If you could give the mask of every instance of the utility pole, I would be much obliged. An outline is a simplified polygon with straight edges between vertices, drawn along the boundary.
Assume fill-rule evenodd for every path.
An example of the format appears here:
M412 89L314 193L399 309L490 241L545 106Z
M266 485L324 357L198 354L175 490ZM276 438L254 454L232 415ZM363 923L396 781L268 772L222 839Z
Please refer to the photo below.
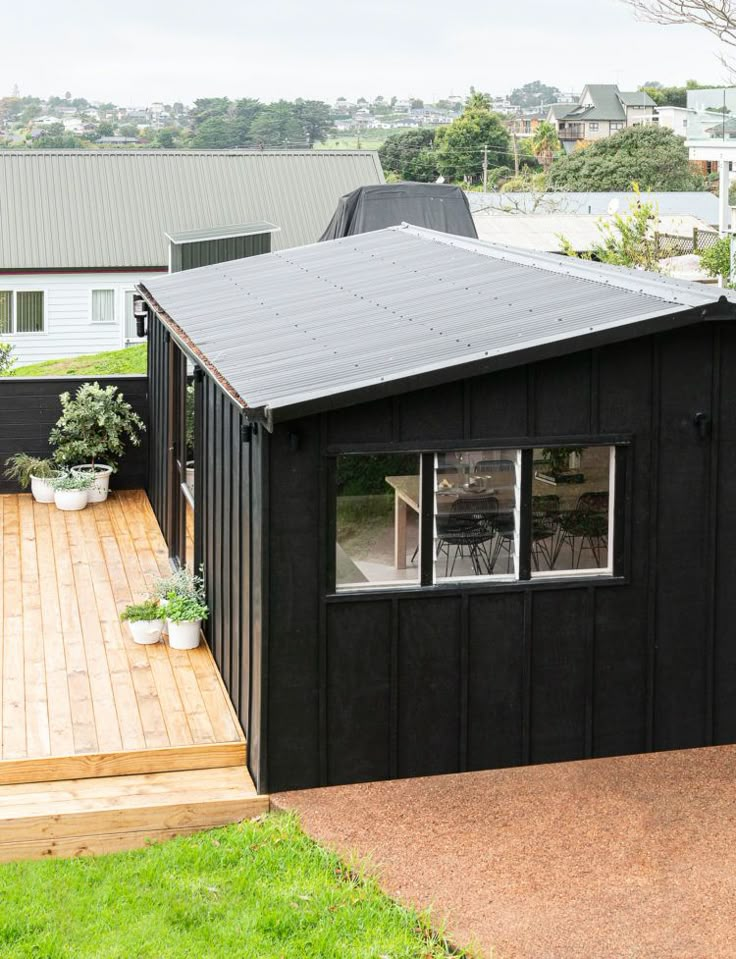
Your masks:
M517 136L515 129L512 129L513 148L514 154L514 160L515 176L519 176L519 158Z
M488 146L487 144L484 145L483 166L483 192L488 193Z

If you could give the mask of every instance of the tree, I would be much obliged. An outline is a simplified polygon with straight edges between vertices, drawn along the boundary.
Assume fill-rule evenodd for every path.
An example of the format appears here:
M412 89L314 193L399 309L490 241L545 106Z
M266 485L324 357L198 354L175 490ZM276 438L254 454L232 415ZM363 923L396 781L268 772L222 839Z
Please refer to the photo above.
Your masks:
M621 0L628 6L634 9L640 18L649 22L666 25L694 25L702 27L714 35L729 48L736 49L736 6L732 0Z
M556 129L553 124L548 121L541 121L527 143L545 172L549 170L555 155L561 152L562 148Z
M637 196L630 205L629 214L615 214L610 221L600 220L597 225L602 239L580 258L588 260L594 259L599 262L662 273L660 262L662 254L656 235L656 227L659 221L658 211L654 203L642 199L635 183L634 190ZM579 257L568 238L560 236L563 252L570 256Z
M115 133L115 129L112 123L105 121L101 121L97 127L96 132L97 138L104 137L112 137Z
M294 102L293 111L294 115L302 125L308 143L310 147L327 139L334 132L331 107L323 101L298 99Z
M719 239L708 248L698 255L703 268L710 276L715 278L722 276L727 281L726 286L734 286L730 281L731 265L731 239L728 235Z
M523 109L529 109L556 102L562 97L560 91L557 87L548 85L536 80L513 90L509 97L510 103Z
M301 121L294 115L293 105L286 101L281 100L266 107L258 115L251 124L249 133L251 144L261 147L297 147L304 146L307 136L305 128Z
M579 192L626 191L634 181L641 183L644 189L655 191L705 190L705 179L691 169L685 141L668 129L655 126L643 125L625 129L608 138L593 143L571 154L555 159L549 170L549 183L554 189Z
M482 179L484 155L484 148L488 147L487 158L489 167L507 167L510 152L510 138L501 118L484 106L478 106L485 94L472 94L462 115L452 122L449 126L438 129L436 133L436 155L438 172L450 180L455 181L466 179L471 182Z
M196 149L231 149L238 146L239 138L237 129L231 120L223 116L212 116L199 124L191 140L191 146Z
M435 150L435 131L427 127L389 135L379 150L379 155L384 172L393 174L400 180L420 182L434 182L439 174Z
M139 134L138 127L133 124L124 124L119 129L119 135L123 137L129 138L133 138L137 139Z

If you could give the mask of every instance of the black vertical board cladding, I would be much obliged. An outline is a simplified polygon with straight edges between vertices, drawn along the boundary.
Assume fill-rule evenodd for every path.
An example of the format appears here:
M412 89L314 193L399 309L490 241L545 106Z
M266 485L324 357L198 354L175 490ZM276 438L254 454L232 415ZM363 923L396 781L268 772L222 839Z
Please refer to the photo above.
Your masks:
M657 532L656 639L654 722L654 748L663 749L705 745L706 636L709 620L708 597L708 519L710 440L700 438L695 426L695 415L701 411L711 416L712 362L712 327L691 327L657 339L661 373L661 402L659 450Z
M591 353L587 351L534 365L534 422L536 435L584 434L590 431L592 414L591 405Z
M390 740L392 732L390 717L392 606L390 600L379 603L365 603L362 619L359 606L333 605L327 609L327 779L332 784L390 779Z
M469 597L468 714L468 770L519 766L523 761L522 729L525 689L524 598L522 593L508 593L495 596L487 595Z
M464 385L460 382L436 388L412 392L399 397L397 401L399 424L399 439L406 442L415 441L430 442L434 439L441 440L448 437L461 438L465 435L465 418Z
M240 674L243 644L246 640L243 634L241 626L240 606L242 602L241 583L241 540L243 520L239 512L240 488L242 483L240 446L239 411L231 405L230 434L228 441L231 452L231 484L228 508L228 524L231 538L230 551L230 586L229 607L230 629L230 661L226 683L237 712L240 713Z
M217 566L215 560L215 502L216 454L215 404L216 386L208 376L205 381L206 388L205 392L206 402L204 417L206 424L207 447L205 469L206 469L205 498L204 507L206 511L205 520L206 535L203 552L205 557L205 577L207 589L207 600L211 611L215 607L215 585L217 574ZM208 640L211 648L214 648L214 624L211 618L208 624Z
M515 369L501 372L491 377L480 377L469 381L470 407L468 434L473 437L518 437L526 435L527 425L527 379L523 371Z
M398 668L398 777L419 776L456 772L460 767L460 700L461 696L460 653L461 600L456 598L405 599L397 604L399 621Z
M269 779L268 760L269 745L278 748L278 741L269 742L268 712L270 651L268 643L269 627L268 603L272 588L267 550L270 515L269 437L261 427L251 436L251 512L250 516L251 542L251 675L248 732L248 767L259 792L273 791L274 787ZM283 596L282 601L289 602Z
M388 399L346 408L335 413L326 415L326 432L328 445L338 445L344 441L353 443L357 435L365 443L391 443L393 439L394 403L393 399Z
M536 592L533 597L533 632L531 654L530 710L531 720L531 762L536 763L556 762L582 758L585 754L586 730L586 701L589 681L587 675L589 631L586 613L586 590L568 590Z
M736 742L736 642L734 638L736 618L736 552L734 548L734 532L736 528L736 498L734 491L736 480L736 327L720 324L720 405L716 414L719 443L718 456L715 588L714 651L713 675L714 687L714 743L719 744Z
M231 630L232 626L231 611L232 577L232 524L233 520L231 512L233 473L232 440L232 418L234 411L232 404L223 396L223 413L221 429L222 467L222 488L221 492L222 504L222 523L221 528L222 544L221 563L219 575L222 585L220 618L222 625L222 634L220 668L228 690L232 685L231 674L232 662L231 645Z
M240 636L239 714L245 728L249 722L250 712L251 653L252 639L252 586L251 577L252 563L251 559L252 497L251 456L251 442L241 434L239 450L240 466L240 481L238 487L237 515L234 521L238 523L240 538L240 566L238 611ZM241 417L238 422L238 432L244 424Z
M214 587L214 602L213 617L214 621L213 640L213 653L217 664L221 669L223 642L223 624L222 620L224 583L222 574L223 560L224 503L223 498L224 467L223 460L223 419L226 400L221 390L217 389L214 396L214 436L215 444L213 464L214 480L213 499L214 521L214 555L213 574L215 578Z
M602 433L628 433L634 436L626 462L631 491L630 508L623 528L628 541L631 583L625 589L599 590L595 592L595 624L593 754L600 757L646 750L647 713L648 611L648 560L650 504L652 377L653 341L649 338L612 346L599 353L599 426Z
M319 548L320 496L320 431L318 418L308 418L285 426L277 426L270 438L270 516L268 552L270 569L268 719L269 739L268 762L269 790L305 787L319 783L320 613L320 566L323 561Z
M147 376L130 376L115 377L0 378L0 467L16 452L23 451L35 456L46 457L52 452L48 442L49 433L61 414L59 395L67 391L73 394L85 382L94 381L105 387L111 385L116 386L144 422L150 428ZM113 488L125 489L144 488L148 487L148 435L144 432L141 446L137 447L128 444L119 469L112 481ZM4 477L0 469L0 493L17 492L18 486Z

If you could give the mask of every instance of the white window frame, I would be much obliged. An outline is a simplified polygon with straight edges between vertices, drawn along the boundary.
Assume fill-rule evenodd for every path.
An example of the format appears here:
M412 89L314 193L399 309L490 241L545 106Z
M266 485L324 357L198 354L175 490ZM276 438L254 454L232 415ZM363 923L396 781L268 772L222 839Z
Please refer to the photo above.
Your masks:
M127 300L129 293L134 296L138 295L135 287L127 287L122 290L122 311L121 338L122 346L126 347L146 342L145 338L140 338L136 336L130 337L127 334Z
M446 576L438 576L437 542L438 538L437 523L438 510L437 499L437 474L439 453L435 452L433 468L434 472L433 519L433 548L434 552L433 575L433 586L465 584L499 584L519 581L521 511L522 449L513 449L515 469L514 496L514 533L513 573L495 574ZM456 452L468 453L479 452L511 452L498 448L492 450L464 449Z
M118 309L117 296L117 288L109 286L97 286L89 290L89 304L88 313L90 325L95 328L100 327L109 327L114 326L117 322ZM110 320L94 320L93 315L93 307L94 293L105 292L113 294L113 318Z
M0 337L5 338L36 336L44 336L48 334L48 290L42 287L24 288L0 288L0 293L11 293L11 324L12 328L10 332L4 333L0 332ZM41 293L43 296L43 329L40 331L23 331L19 332L16 330L17 316L17 295L20 293Z
M590 121L588 124L588 128L589 132L599 132L599 122L595 121Z

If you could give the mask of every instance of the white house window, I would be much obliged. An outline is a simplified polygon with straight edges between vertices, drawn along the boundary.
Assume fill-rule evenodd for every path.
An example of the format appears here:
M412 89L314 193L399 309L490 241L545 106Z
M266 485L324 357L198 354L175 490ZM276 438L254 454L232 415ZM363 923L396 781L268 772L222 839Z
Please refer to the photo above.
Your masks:
M93 323L115 323L115 291L112 289L98 289L91 292L91 318Z
M45 308L43 291L6 291L0 291L0 334L7 335L44 332L45 326Z
M613 132L618 131L624 128L625 124L622 122L615 121L610 123L610 130Z
M588 124L589 132L598 132L599 128L599 123L597 122L591 122Z
M136 294L134 290L126 290L125 295L124 322L124 338L126 346L135 343L143 342L137 336L137 326L134 311L134 302Z

